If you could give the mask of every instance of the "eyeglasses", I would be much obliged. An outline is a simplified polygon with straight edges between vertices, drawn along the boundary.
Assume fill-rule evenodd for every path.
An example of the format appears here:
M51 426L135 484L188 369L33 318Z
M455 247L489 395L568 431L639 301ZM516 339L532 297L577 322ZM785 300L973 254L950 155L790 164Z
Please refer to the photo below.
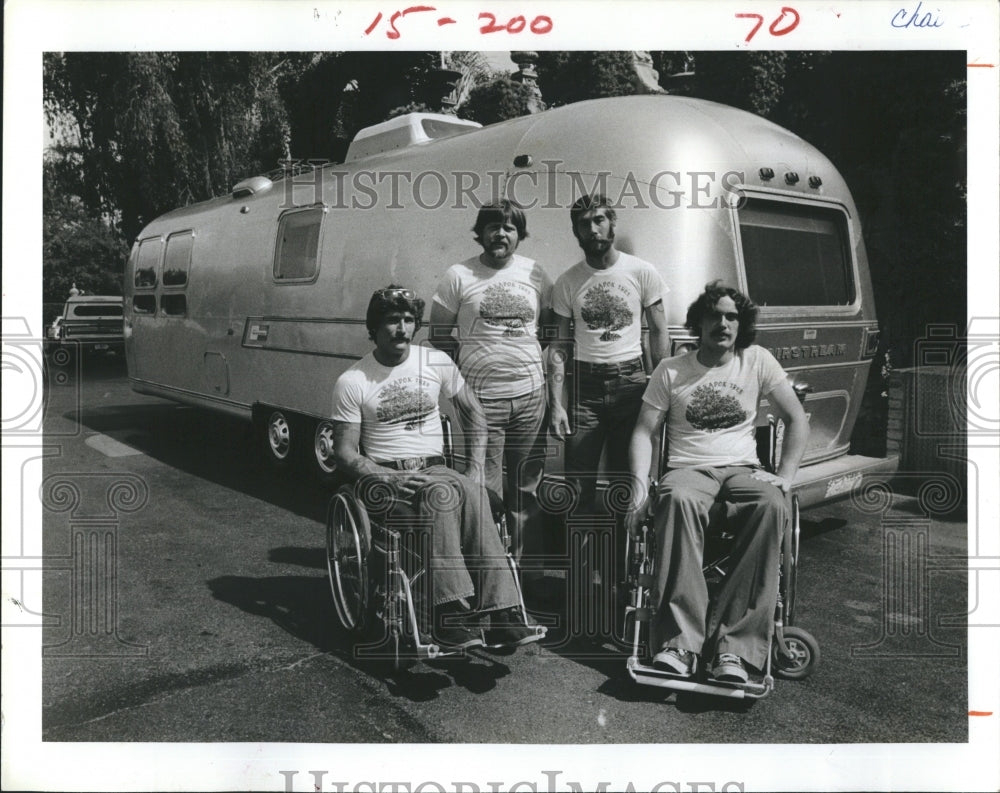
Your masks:
M415 292L407 288L384 288L376 291L372 296L392 300L399 298L409 301L415 299Z

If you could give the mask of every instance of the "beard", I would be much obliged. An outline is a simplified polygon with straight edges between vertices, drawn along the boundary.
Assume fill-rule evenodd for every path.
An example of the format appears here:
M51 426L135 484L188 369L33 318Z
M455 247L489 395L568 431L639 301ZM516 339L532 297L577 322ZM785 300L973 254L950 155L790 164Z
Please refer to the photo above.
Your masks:
M593 255L602 255L608 251L612 246L615 238L615 231L611 227L606 238L592 238L585 240L578 237L578 243L585 253Z

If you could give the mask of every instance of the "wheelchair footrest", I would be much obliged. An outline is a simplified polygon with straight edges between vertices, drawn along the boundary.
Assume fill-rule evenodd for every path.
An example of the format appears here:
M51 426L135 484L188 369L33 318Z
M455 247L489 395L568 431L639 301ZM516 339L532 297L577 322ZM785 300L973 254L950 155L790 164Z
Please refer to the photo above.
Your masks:
M637 656L633 655L626 661L629 674L636 683L679 691L692 692L735 699L754 698L763 698L773 690L773 678L769 675L765 676L762 682L751 681L743 685L721 683L708 678L701 682L696 678L683 678L671 673L640 662Z

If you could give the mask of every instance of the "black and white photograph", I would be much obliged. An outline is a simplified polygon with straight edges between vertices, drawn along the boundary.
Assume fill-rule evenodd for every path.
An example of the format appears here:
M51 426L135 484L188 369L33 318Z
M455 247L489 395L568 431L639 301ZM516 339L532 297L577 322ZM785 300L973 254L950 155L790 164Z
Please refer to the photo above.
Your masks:
M1000 448L998 6L985 2L710 3L450 2L63 3L14 1L5 5L3 279L3 789L16 790L542 791L995 790L1000 786L1000 543L996 486Z

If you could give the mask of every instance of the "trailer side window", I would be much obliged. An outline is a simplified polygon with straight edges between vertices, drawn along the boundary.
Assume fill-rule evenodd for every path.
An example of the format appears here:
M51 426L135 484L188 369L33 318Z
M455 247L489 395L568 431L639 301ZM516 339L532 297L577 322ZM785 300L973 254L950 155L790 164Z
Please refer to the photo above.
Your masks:
M759 305L782 306L816 305L821 306L849 305L855 301L855 289L845 213L835 209L750 198L739 212L739 223L749 296Z
M309 209L291 212L280 218L274 260L274 279L282 281L306 281L314 279L318 273L319 261L319 242L321 225L324 211L320 206Z
M161 241L158 237L142 241L140 245L134 271L134 286L138 289L151 289L156 287L158 281L157 271L161 249Z
M184 287L187 283L192 253L194 235L191 230L170 235L167 239L162 277L163 287Z

